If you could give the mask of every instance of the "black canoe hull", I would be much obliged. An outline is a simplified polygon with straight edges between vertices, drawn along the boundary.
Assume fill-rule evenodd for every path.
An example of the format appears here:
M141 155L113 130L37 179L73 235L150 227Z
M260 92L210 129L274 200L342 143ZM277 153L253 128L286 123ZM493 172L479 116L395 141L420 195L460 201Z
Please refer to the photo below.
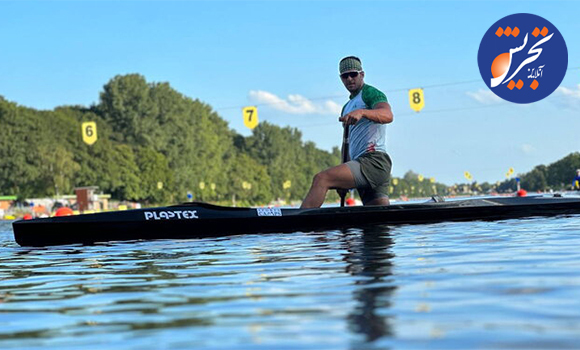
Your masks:
M381 224L391 225L431 223L449 221L498 220L536 216L554 216L580 213L580 198L528 197L524 198L508 197L489 198L437 203L409 204L369 207L326 208L316 209L268 209L219 207L203 203L188 203L176 206L82 215L17 221L13 223L15 239L20 246L43 246L79 243L88 244L99 242L134 240L172 239L219 237L240 234L307 231L353 227L364 225Z

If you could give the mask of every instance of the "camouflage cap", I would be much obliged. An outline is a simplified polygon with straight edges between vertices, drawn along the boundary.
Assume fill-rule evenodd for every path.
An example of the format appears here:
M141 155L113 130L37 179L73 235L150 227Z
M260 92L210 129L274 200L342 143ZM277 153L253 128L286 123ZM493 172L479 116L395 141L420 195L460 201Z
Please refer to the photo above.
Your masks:
M362 65L361 60L357 57L353 56L349 56L342 59L339 64L339 70L340 74L351 72L361 72L362 70Z

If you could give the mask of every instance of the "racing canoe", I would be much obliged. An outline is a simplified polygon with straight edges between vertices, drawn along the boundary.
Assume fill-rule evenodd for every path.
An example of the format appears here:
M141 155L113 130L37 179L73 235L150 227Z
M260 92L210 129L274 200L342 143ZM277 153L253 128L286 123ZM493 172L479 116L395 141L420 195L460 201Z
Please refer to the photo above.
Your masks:
M580 213L580 197L562 197L558 195L548 197L544 196L524 197L498 197L445 201L435 200L425 203L397 204L386 206L376 206L336 207L312 209L256 208L238 208L217 206L205 203L193 202L173 206L70 216L19 220L12 223L16 242L22 246L44 246L80 243L91 244L98 242L133 240L172 239L218 237L237 234L308 231L343 228L377 224L395 225L402 224L417 224L450 221L494 220L539 216L554 216Z

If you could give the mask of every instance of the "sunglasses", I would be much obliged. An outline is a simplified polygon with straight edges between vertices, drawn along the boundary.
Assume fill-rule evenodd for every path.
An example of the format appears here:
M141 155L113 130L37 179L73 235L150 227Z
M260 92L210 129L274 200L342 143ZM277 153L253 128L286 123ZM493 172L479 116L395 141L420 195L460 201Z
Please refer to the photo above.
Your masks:
M347 79L348 77L352 78L356 78L359 74L359 72L350 72L348 73L344 73L339 76L343 79Z

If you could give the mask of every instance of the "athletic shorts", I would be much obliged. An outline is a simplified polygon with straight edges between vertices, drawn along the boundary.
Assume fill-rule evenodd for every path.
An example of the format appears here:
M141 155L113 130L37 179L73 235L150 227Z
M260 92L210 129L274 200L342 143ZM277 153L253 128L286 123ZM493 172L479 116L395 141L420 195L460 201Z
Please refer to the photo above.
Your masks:
M381 152L369 152L362 155L355 160L345 163L349 168L355 179L355 185L363 203L365 204L375 199L382 198L388 198L388 190L390 182L390 175L392 162L388 154Z

